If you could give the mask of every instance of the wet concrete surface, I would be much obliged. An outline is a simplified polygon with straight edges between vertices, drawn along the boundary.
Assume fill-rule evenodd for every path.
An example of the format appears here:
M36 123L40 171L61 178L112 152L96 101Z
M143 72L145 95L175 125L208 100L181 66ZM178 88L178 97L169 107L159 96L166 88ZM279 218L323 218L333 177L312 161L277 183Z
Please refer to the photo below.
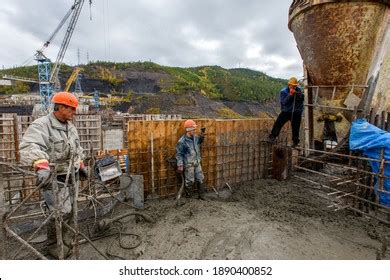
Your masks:
M113 224L117 228L122 227L122 232L135 234L140 236L123 236L121 247L116 236L109 237L95 241L96 246L103 252L109 253L110 258L137 259L278 259L286 260L301 259L315 260L375 259L383 238L390 235L390 229L374 220L358 216L346 210L335 211L329 207L328 201L314 194L317 190L300 179L292 179L282 182L268 179L233 187L233 194L229 196L229 190L225 189L220 197L213 193L207 193L208 200L187 199L185 204L177 207L174 199L156 200L147 201L148 208L142 212L153 218L154 222L150 223L132 216L122 219L120 224ZM80 259L103 259L89 244L82 244L80 250ZM132 210L127 205L122 205L109 215L113 217ZM122 248L138 244L141 240L140 245L133 249ZM19 258L35 258L26 255ZM388 250L385 258L390 259Z

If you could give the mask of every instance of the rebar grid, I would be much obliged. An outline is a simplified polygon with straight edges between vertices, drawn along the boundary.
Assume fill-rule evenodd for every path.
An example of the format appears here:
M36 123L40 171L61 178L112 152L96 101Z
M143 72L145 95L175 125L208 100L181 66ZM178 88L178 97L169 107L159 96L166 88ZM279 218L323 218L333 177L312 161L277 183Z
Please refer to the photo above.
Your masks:
M308 158L301 155L302 149L297 155L296 163L293 167L296 171L300 171L311 174L317 175L306 178L295 173L294 177L298 178L306 182L320 187L320 189L327 192L327 196L331 202L330 207L336 207L335 211L343 209L349 209L361 215L365 215L376 219L390 226L390 207L379 203L378 195L383 194L390 194L389 191L384 190L383 185L383 180L390 177L384 175L384 171L386 164L390 164L390 162L384 160L383 153L381 159L372 159L359 155L347 154L317 150L309 149L312 153ZM368 163L372 161L381 163L381 167L378 173L373 172ZM374 186L374 180L378 180L378 187Z

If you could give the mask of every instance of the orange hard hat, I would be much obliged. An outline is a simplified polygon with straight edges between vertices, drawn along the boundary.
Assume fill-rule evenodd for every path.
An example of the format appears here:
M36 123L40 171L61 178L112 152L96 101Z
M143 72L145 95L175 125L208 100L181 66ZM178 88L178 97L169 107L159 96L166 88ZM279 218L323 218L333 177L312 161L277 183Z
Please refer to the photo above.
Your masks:
M76 97L72 94L68 92L59 92L55 94L54 95L51 100L53 104L60 104L75 108L77 108L78 104L78 101Z
M196 121L194 121L190 119L188 121L187 119L184 123L184 127L187 131L195 129L197 126L195 122Z
M298 85L298 81L296 77L291 77L288 82L288 85L297 86Z

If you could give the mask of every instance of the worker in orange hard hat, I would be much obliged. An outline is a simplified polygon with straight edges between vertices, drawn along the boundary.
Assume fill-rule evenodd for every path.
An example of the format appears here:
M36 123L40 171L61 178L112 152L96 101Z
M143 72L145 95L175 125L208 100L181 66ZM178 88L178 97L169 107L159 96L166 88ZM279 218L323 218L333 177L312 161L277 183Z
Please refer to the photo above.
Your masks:
M72 213L73 205L72 188L77 184L79 179L86 179L88 172L83 162L83 153L76 127L71 122L76 112L78 101L74 95L68 92L58 92L52 98L52 103L54 103L54 111L34 121L28 128L23 136L20 146L20 153L21 163L28 166L32 166L35 170L37 175L36 182L41 188L48 213L52 212L57 207L54 203L56 197L59 197L58 206L62 215L60 219L68 224L72 223ZM57 256L55 220L53 218L48 224L48 246L50 255ZM64 226L62 226L63 230L64 254L70 253L72 245L73 233ZM57 182L59 193L55 194L52 186L52 182ZM55 165L55 172L56 176L53 177L53 168L51 169L49 164ZM73 169L75 174L75 181L69 172L73 173ZM63 184L68 177L67 185Z
M300 127L303 110L304 97L303 90L299 86L297 78L291 77L288 81L288 86L282 89L280 93L281 112L278 117L273 126L271 133L268 138L268 142L274 143L280 132L285 123L289 121L291 122L293 147L298 146L300 141L299 136Z
M206 128L201 128L201 133L199 136L196 134L197 124L192 120L186 120L184 123L185 134L178 140L176 147L176 151L177 171L180 173L184 173L184 180L185 192L187 197L191 197L192 193L192 187L195 182L198 193L198 198L204 200L204 194L205 190L204 181L204 176L201 165L201 156L200 149L201 145L204 141Z

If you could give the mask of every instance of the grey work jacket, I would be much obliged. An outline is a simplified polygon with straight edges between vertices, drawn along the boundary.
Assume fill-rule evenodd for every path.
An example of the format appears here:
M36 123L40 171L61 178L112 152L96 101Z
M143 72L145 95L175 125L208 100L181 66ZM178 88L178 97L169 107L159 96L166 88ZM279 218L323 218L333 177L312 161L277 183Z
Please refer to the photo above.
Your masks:
M35 161L45 159L49 161L49 163L57 163L57 172L66 172L71 158L71 155L74 154L74 167L78 169L80 165L80 161L84 158L83 153L83 149L80 145L80 142L76 127L70 122L62 123L55 117L53 113L51 113L34 121L27 129L20 144L20 153L21 163L25 165L32 166Z
M185 135L183 135L178 141L176 147L176 155L177 165L186 167L191 166L195 166L201 163L201 159L200 146L203 142L204 140L204 136L198 136L196 135L192 138Z

